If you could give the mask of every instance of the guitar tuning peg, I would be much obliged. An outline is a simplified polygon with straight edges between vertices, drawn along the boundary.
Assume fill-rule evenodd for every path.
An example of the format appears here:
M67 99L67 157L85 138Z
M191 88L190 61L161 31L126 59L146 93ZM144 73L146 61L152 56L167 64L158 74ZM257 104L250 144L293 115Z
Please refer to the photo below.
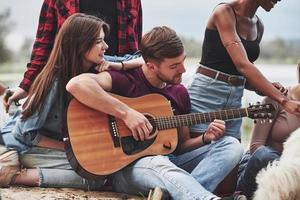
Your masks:
M249 104L250 108L252 105L250 102Z
M270 119L268 121L269 123L273 123L271 122L274 120Z
M262 104L258 101L255 103L258 105Z
M263 110L264 108L264 106L263 105L259 105L259 109Z

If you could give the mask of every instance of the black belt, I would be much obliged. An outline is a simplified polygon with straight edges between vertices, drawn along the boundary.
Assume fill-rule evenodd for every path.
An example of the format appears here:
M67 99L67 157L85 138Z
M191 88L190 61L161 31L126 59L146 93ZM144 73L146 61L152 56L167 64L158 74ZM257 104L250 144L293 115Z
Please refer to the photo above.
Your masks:
M237 77L238 76L230 75L211 69L207 68L200 66L199 66L196 72L200 74L202 74L211 78L222 81L234 86L240 86L245 84L245 79Z

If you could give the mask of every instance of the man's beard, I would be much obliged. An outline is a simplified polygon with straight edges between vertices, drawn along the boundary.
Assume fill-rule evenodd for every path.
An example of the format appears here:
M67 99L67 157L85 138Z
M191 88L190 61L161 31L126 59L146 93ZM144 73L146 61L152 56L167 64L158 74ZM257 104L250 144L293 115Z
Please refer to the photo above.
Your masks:
M161 74L157 74L157 78L161 81L166 83L167 84L180 84L181 82L181 81L182 78L181 77L179 82L175 82L175 80L173 79L170 80L166 78L165 77L160 75Z

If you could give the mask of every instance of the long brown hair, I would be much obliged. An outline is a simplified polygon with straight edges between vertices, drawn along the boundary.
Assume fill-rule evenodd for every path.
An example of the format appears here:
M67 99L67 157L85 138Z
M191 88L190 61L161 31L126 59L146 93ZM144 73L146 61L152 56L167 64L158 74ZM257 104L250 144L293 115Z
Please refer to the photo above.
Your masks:
M41 109L47 95L50 91L53 81L57 78L59 81L63 96L64 101L68 104L72 96L66 91L65 86L70 79L84 72L83 69L83 62L85 53L91 49L95 43L101 29L107 34L109 30L109 25L102 20L96 17L80 13L76 13L69 17L67 19L63 24L58 33L55 39L54 45L48 60L45 66L41 72L36 78L29 91L28 98L24 104L22 113L24 118L31 116L36 111Z

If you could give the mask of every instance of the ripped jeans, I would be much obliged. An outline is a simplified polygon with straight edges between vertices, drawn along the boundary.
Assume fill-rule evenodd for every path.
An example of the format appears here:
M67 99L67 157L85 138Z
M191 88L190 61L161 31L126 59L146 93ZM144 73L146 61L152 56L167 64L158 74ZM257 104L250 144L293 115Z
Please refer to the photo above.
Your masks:
M88 180L81 177L73 170L70 165L66 156L65 152L46 148L34 147L24 153L20 155L20 163L26 168L37 168L39 176L39 187L66 188L75 188L87 190L99 190L105 184L106 180L105 178L96 181L94 180Z

